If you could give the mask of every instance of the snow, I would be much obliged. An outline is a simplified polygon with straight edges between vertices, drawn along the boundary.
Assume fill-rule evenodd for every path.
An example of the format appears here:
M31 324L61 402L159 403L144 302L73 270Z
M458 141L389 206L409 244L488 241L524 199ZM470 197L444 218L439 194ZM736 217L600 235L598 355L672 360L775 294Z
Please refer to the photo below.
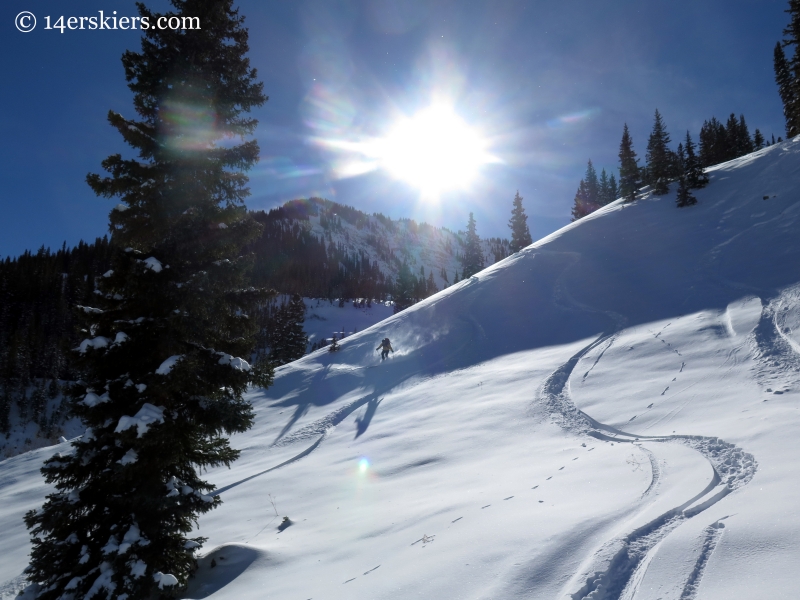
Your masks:
M165 574L160 572L156 572L153 576L158 585L159 589L164 589L164 587L170 587L175 585L178 583L178 579L174 575L170 574Z
M248 362L241 358L231 356L231 355L222 352L218 352L220 359L218 360L218 364L223 365L228 365L232 368L239 371L244 371L246 372L251 370L251 366Z
M118 462L120 464L124 466L126 465L135 463L138 459L138 454L134 449L130 449Z
M183 355L173 355L163 361L155 373L161 375L168 375L177 362L181 359Z
M83 354L90 348L99 349L107 347L111 342L107 337L99 336L91 339L84 339L79 346L78 349L81 354Z
M94 407L100 404L105 403L110 401L110 398L107 391L100 396L99 396L93 392L88 392L81 401L81 403L88 407Z
M162 264L157 258L153 257L149 257L141 261L145 266L147 268L157 273L161 272L163 268Z
M149 403L144 403L140 410L133 417L127 416L120 417L115 433L119 433L133 427L137 427L137 438L142 437L153 424L164 422L164 408L155 406Z
M146 571L146 563L141 560L137 560L131 563L128 563L130 567L131 576L135 578L139 578L145 575Z
M710 169L711 185L696 192L699 205L677 210L674 194L612 204L398 315L345 337L337 354L322 349L278 369L273 387L248 394L256 413L254 428L231 439L242 455L236 463L204 472L224 504L200 517L201 534L207 538L185 598L243 599L277 598L376 599L415 598L518 598L662 600L787 599L796 597L796 565L800 550L800 351L800 142L799 138ZM45 447L0 462L1 599L19 590L30 545L21 519L25 511L40 506L48 490L37 470L57 449ZM359 315L360 309L329 306L320 335L341 329L334 315ZM374 348L388 335L397 352L381 362ZM175 481L168 493L181 494L184 484ZM169 586L169 575L158 574L157 583Z

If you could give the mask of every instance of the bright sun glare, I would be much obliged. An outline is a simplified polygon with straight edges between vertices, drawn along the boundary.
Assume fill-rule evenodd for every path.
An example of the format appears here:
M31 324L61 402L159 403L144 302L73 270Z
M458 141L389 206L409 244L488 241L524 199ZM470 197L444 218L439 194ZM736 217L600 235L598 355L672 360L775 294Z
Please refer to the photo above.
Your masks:
M410 117L398 121L385 137L375 142L374 153L381 166L394 177L420 189L426 196L436 196L443 191L467 187L473 181L482 165L494 161L492 157L487 153L483 139L455 113L451 107L441 104L435 104Z

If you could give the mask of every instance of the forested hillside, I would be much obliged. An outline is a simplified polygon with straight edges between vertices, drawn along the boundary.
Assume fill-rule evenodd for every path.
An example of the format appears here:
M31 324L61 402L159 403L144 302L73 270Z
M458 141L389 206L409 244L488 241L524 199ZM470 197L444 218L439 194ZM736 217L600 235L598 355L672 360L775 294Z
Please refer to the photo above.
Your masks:
M467 235L409 220L393 220L382 215L368 215L356 209L319 198L292 201L268 212L254 212L255 219L264 226L262 235L250 249L254 257L251 278L252 286L271 288L282 294L299 294L308 298L345 299L365 298L383 300L402 297L401 308L417 302L463 278L462 262ZM45 248L0 261L0 433L6 434L6 441L0 440L0 449L9 445L12 424L22 445L29 448L61 436L64 416L61 406L62 382L76 379L81 375L71 371L67 354L87 335L77 329L73 308L80 304L91 305L97 279L110 269L112 248L107 236L71 249L64 246L55 252ZM264 306L258 317L261 343L275 344L282 308L276 304ZM508 240L494 238L480 241L480 251L487 266L510 254Z

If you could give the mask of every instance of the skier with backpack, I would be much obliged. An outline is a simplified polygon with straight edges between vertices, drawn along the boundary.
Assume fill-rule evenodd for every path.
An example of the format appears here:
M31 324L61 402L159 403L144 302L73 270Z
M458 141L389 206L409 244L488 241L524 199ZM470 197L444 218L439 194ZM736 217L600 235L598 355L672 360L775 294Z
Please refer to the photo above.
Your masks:
M378 348L377 347L375 351L382 350L381 355L381 360L385 360L391 350L392 354L394 352L388 337L384 338Z

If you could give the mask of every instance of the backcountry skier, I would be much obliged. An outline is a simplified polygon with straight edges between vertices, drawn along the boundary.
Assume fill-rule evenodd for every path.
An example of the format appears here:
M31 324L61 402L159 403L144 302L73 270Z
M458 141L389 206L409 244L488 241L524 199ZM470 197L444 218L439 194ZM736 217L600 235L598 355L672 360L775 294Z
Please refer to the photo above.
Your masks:
M384 338L378 348L377 347L375 351L382 350L381 355L381 360L385 360L391 350L392 354L394 352L388 337Z

